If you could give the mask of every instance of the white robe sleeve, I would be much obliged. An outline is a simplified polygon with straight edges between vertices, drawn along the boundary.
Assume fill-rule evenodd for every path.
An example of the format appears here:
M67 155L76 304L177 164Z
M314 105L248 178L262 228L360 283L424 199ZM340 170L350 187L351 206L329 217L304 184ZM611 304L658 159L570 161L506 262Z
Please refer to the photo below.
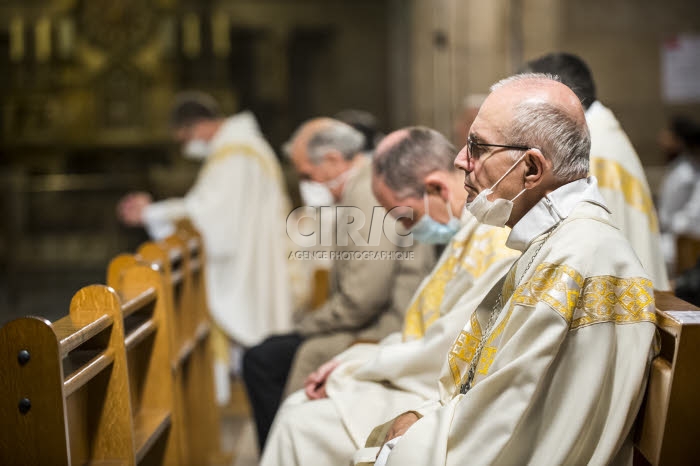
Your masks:
M174 198L153 203L149 205L144 209L143 216L144 225L150 237L156 241L162 240L175 232L175 221L188 216L184 199L180 198Z
M208 254L214 256L231 256L240 245L252 244L254 232L249 229L242 226L257 214L256 210L267 204L260 199L264 194L264 187L255 185L266 178L257 162L246 157L241 157L234 154L217 161L210 166L205 166L197 182L186 196L184 201L187 213L204 236ZM255 180L252 186L246 180Z

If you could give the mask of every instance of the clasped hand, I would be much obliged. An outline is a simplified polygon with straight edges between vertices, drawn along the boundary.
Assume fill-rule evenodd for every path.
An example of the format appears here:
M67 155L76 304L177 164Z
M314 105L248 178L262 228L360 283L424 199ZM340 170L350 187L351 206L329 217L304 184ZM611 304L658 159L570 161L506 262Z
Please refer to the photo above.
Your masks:
M335 368L341 363L337 360L330 360L322 365L315 371L308 376L304 382L305 392L307 396L310 400L315 400L327 397L326 388L326 381Z

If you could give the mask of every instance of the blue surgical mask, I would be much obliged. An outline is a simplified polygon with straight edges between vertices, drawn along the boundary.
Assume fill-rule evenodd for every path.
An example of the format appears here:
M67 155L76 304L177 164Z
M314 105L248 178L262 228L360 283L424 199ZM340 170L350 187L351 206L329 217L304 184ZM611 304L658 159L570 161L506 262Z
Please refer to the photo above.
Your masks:
M411 232L416 240L422 243L429 244L447 244L451 239L461 228L461 224L458 218L454 217L449 200L446 204L450 218L447 224L443 224L433 219L429 214L427 195L424 193L425 213L419 221L411 228Z

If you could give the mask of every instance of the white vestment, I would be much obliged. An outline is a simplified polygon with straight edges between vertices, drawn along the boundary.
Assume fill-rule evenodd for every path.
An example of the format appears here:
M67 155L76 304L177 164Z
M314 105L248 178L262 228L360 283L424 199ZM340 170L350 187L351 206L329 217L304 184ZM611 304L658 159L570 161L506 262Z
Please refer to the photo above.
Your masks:
M441 359L458 333L463 322L492 285L504 274L519 254L505 247L507 230L479 224L468 212L463 216L464 226L453 238L430 275L423 280L406 313L403 332L390 335L378 344L357 344L336 357L344 362L331 373L326 386L328 398L310 402L302 391L292 394L279 411L266 444L261 465L347 464L375 425L385 421L413 406L438 395L435 380L439 374Z
M612 215L613 221L629 241L644 267L652 278L655 288L661 290L671 290L661 247L658 222L651 194L643 167L635 150L613 113L596 100L585 113L591 136L590 174L597 178L600 191Z
M662 243L664 254L669 270L676 270L676 236L681 234L700 237L700 207L698 203L700 199L700 164L696 158L686 153L680 155L669 165L668 171L662 183L659 198L659 219L662 231Z
M524 252L517 263L480 303L452 346L439 379L440 398L416 409L423 416L404 433L387 458L390 466L521 464L545 465L578 464L632 464L630 431L643 396L655 331L655 306L652 283L625 237L615 228L596 188L595 177L566 184L543 199L515 225L506 244ZM481 338L487 339L478 359L472 388L463 395L461 388ZM487 332L492 309L501 309L491 331Z
M684 212L699 180L700 170L700 164L689 154L683 153L673 160L669 166L660 188L658 209L659 213L659 219L662 231L677 232L674 228L674 217L678 214L684 216Z
M163 231L163 226L179 218L189 217L203 236L206 253L206 278L209 308L215 321L229 337L244 346L254 345L270 334L291 331L291 303L287 265L287 238L285 232L285 220L290 210L279 164L273 151L263 137L252 114L245 112L226 119L211 142L211 151L199 173L195 184L184 198L167 200L149 205L144 216L149 229Z

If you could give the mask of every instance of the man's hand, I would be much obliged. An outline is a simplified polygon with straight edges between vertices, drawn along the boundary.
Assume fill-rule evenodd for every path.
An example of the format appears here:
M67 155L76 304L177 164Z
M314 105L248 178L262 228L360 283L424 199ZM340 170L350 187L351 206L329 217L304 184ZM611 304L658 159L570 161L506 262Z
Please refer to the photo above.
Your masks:
M388 432L384 440L384 444L385 443L394 438L403 435L419 418L417 414L413 412L408 412L403 414L396 418Z
M135 192L125 195L119 202L117 208L117 213L119 220L128 226L143 226L143 211L148 205L152 203L152 198L150 194L145 192Z
M326 388L326 381L335 368L339 366L341 361L335 360L330 360L322 365L314 372L307 377L304 383L306 396L311 400L321 399L327 397Z

